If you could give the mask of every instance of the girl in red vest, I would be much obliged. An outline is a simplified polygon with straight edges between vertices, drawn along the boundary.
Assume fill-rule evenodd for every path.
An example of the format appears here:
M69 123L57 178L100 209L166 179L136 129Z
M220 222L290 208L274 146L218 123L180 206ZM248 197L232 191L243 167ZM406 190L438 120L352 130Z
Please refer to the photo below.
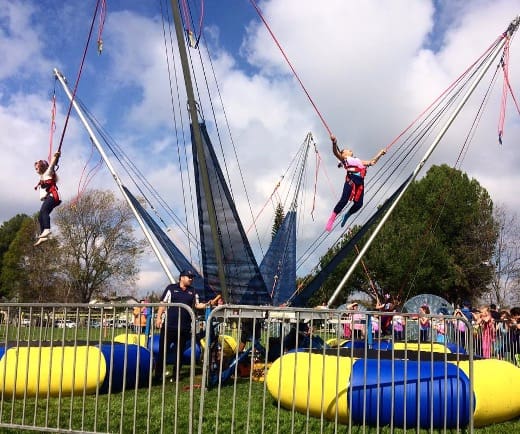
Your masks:
M342 194L340 199L334 208L326 226L326 230L330 232L336 217L346 205L349 200L353 200L353 205L345 214L340 225L343 227L348 217L358 211L362 207L363 202L364 179L366 172L366 168L377 163L380 157L387 152L383 149L371 160L362 160L353 156L353 151L349 149L344 149L340 151L338 146L336 137L331 135L332 146L333 152L340 162L337 167L343 166L347 171L345 182Z
M55 172L60 155L60 152L56 152L50 164L45 160L40 160L35 162L34 165L36 171L40 177L39 183L35 186L35 190L39 188L40 198L42 202L38 218L40 227L40 234L37 241L34 245L36 246L49 239L51 233L50 228L50 214L54 208L61 203L58 193L57 184L57 176Z

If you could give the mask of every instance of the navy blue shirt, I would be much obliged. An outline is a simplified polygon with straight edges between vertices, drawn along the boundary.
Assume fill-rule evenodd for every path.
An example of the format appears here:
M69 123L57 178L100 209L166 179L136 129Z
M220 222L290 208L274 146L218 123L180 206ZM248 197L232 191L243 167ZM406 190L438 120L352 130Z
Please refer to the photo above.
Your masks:
M189 286L186 290L181 289L178 283L174 284L171 284L167 286L161 297L161 301L165 303L180 303L185 304L191 308L195 307L196 298L196 294L193 288ZM180 307L169 306L166 311L167 319L166 321L168 329L178 329L186 331L191 330L191 317L188 310Z

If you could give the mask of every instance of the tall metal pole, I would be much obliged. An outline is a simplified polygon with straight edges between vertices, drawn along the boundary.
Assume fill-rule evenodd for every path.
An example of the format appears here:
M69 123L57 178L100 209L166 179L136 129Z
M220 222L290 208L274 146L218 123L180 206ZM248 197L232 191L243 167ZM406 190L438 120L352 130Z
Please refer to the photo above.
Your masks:
M223 256L216 218L216 214L213 196L210 185L209 177L202 142L202 137L199 124L196 104L191 77L186 49L184 42L184 38L178 0L171 0L172 10L180 58L182 67L186 90L188 103L188 109L190 114L197 154L197 158L200 166L200 172L202 179L202 183L207 203L209 222L213 241L222 296L225 302L229 300L223 263Z
M490 57L460 102L423 157L415 169L412 176L380 221L376 228L359 253L327 303L328 308L332 305L339 294L377 235L408 188L415 179L453 122L487 71L495 60L503 47L506 41L517 29L520 23L520 16L517 16L511 23L497 47L495 48L496 52Z
M133 212L145 236L150 244L162 267L171 283L175 283L175 280L168 267L152 235L149 231L147 226L135 208L124 190L122 182L116 173L107 155L99 142L86 118L76 102L72 97L72 94L63 75L55 68L54 70L54 74L61 84L65 92L72 103L81 121L85 127L93 143L96 147L104 161L131 209Z

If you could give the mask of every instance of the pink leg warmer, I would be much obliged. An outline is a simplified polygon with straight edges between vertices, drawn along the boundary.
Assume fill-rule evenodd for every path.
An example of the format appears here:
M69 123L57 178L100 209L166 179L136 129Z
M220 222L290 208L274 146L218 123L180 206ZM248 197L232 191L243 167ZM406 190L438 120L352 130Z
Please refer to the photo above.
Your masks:
M332 230L332 227L337 215L335 212L332 212L332 213L327 222L325 230L329 232Z

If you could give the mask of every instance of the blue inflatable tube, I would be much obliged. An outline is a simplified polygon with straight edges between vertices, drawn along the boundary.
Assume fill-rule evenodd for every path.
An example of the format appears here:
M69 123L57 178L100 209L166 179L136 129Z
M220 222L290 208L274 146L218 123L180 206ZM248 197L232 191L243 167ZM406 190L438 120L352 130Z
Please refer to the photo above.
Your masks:
M150 337L151 345L148 346L151 347L155 359L159 357L160 339L160 335L157 334ZM189 365L191 362L191 341L188 341L182 357L182 364L186 364ZM176 361L176 353L174 350L174 345L172 345L166 356L166 364L174 364ZM200 346L197 342L195 345L195 360L196 362L200 361L202 355L202 351Z
M350 388L347 392L350 402L350 410L354 424L388 425L392 422L399 427L415 427L418 423L421 428L449 426L447 427L466 426L470 419L469 396L471 392L469 378L454 364L424 361L359 359L353 363L350 381ZM393 416L388 409L393 402Z
M100 388L99 393L118 392L122 391L123 387L128 388L141 387L148 385L151 364L150 357L150 353L147 349L137 345L128 345L120 343L104 344L99 347L105 359L107 369L105 378Z

